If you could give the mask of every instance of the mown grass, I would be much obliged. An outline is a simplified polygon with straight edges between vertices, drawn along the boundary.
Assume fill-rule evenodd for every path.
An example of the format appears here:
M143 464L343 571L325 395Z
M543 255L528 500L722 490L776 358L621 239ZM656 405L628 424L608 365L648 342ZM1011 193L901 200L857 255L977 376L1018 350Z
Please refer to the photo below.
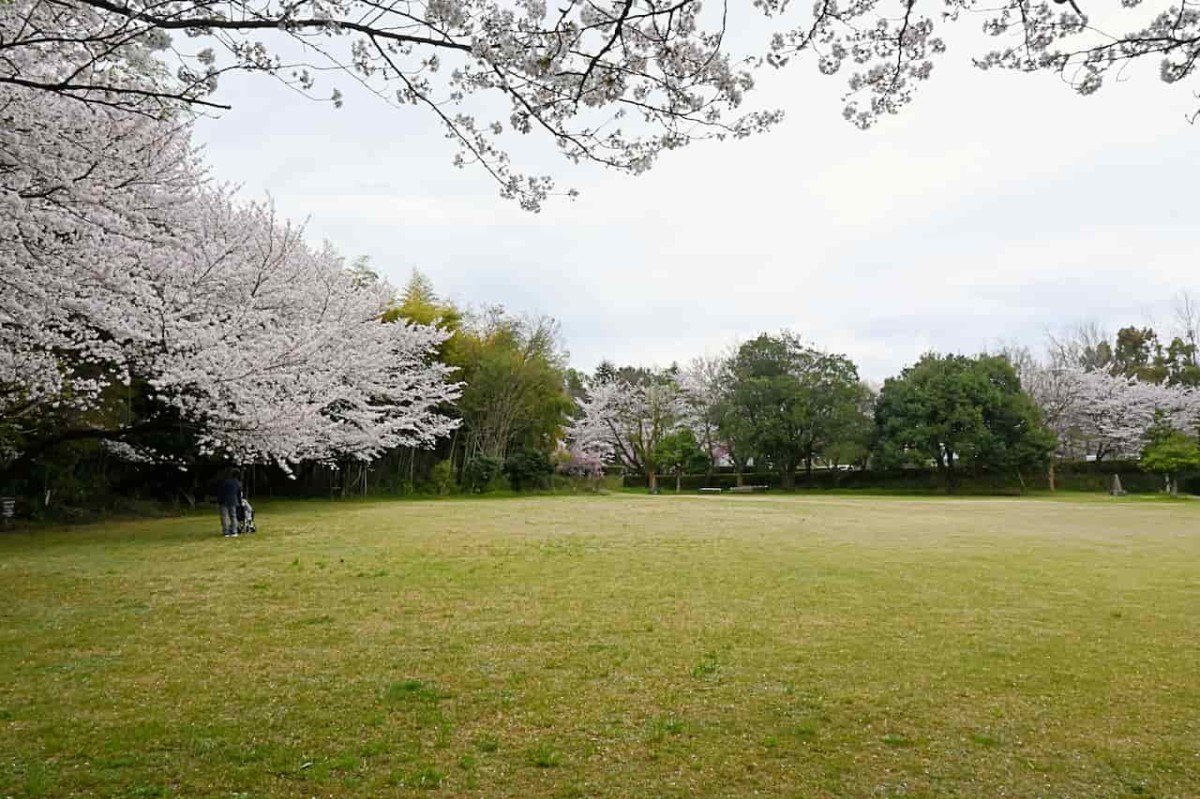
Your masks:
M263 505L258 536L227 541L215 536L216 517L135 522L0 536L0 796L168 796L803 797L1200 797L1200 502L630 496L460 501Z

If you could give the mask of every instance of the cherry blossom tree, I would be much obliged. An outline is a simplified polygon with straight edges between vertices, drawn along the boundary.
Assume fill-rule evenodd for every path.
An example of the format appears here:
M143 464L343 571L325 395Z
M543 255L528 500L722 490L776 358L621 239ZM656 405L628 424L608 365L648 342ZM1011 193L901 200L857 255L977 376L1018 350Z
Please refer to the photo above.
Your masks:
M811 6L764 0L743 6L687 0L564 0L551 6L538 0L437 0L432 2L355 0L12 0L0 7L0 84L30 88L80 101L172 117L180 106L224 108L217 87L221 74L233 70L276 76L298 90L341 105L339 85L317 87L317 75L331 71L398 106L412 107L438 120L460 147L457 163L478 165L500 184L502 193L535 209L554 187L549 177L524 175L510 165L503 134L540 134L571 161L589 160L635 174L649 168L661 153L707 138L741 137L766 129L780 118L779 112L742 110L758 69L804 58L825 74L848 73L844 116L862 128L905 105L948 48L941 30L953 24L978 24L995 43L972 56L977 67L1057 73L1082 94L1090 94L1134 60L1156 60L1163 81L1182 84L1193 77L1200 52L1200 9L1187 3L1127 1L1100 20L1087 16L1100 10L1084 0L1007 0L985 5L959 0L819 0ZM170 78L148 85L134 77L144 71L170 71Z
M1179 430L1194 432L1200 415L1200 394L1189 388L1150 383L1100 370L1087 371L1077 367L1051 365L1030 369L1022 377L1024 387L1041 409L1045 423L1055 432L1058 440L1057 454L1059 458L1093 457L1098 460L1116 457L1137 457L1145 445L1148 432L1157 422Z
M167 361L155 369L154 387L189 418L203 418L205 431L201 441L246 459L268 458L289 462L345 457L366 460L396 446L429 447L457 425L437 410L461 393L448 368L433 357L448 334L433 327L380 321L394 297L387 283L362 284L332 249L312 250L304 243L301 230L277 223L267 206L240 206L219 195L212 196L206 249L184 270L175 270L178 310L164 316L181 322L164 327L157 342Z
M0 438L11 456L46 412L96 411L106 387L127 376L122 368L124 343L138 337L140 326L154 323L145 312L155 297L151 276L169 271L183 241L180 235L187 222L186 206L197 193L202 177L188 148L186 127L100 105L86 106L71 99L23 87L0 85L0 287L0 351L7 353L0 365ZM110 320L103 326L88 323L96 317ZM19 50L9 58L32 55Z
M686 399L673 373L665 372L649 372L643 381L634 382L621 378L600 382L592 387L588 398L578 402L582 414L574 421L568 435L574 449L619 462L629 470L646 475L650 491L657 491L657 479L661 469L659 454L663 440L680 427L687 413Z
M141 384L161 411L131 424L96 426L86 424L58 430L39 443L43 446L72 438L99 438L129 442L164 425L186 425L201 451L220 452L238 461L272 460L281 463L344 457L367 459L395 446L429 446L456 426L437 409L459 395L447 368L432 358L446 334L432 327L381 322L392 296L386 284L360 285L332 250L309 250L297 229L276 223L267 206L237 206L226 194L205 193L199 199L202 238L175 255L176 262L158 273L144 273L136 262L128 265L136 278L127 285L93 290L87 309L56 318L52 306L65 303L65 295L53 294L39 315L47 324L32 329L8 323L4 329L20 348L56 358L59 374L71 381L64 393L85 405L98 399L110 385ZM29 270L19 277L36 282ZM81 384L76 374L93 376Z
M727 449L720 427L720 423L727 396L724 375L729 355L715 357L699 356L693 359L681 373L679 382L683 392L684 406L683 424L691 430L698 445L707 458L707 470L710 477Z
M66 440L97 439L114 442L115 451L129 457L155 457L139 444L144 435L169 428L188 431L200 452L220 452L238 460L294 461L340 457L368 458L394 445L427 446L455 426L437 408L458 396L458 387L433 355L445 334L431 327L383 322L393 294L387 284L364 281L331 250L308 248L301 230L276 220L269 206L239 202L229 191L210 185L190 147L186 123L17 85L0 85L0 371L0 460L28 459ZM135 390L148 412L133 413L129 399Z

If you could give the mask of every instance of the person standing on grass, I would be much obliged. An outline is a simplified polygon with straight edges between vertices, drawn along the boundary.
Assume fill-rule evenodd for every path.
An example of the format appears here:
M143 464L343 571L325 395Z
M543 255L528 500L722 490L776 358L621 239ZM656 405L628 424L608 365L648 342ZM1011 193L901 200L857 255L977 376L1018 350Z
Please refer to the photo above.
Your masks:
M217 494L223 537L234 537L238 535L238 521L237 512L243 496L240 480L241 472L237 469L233 469L226 478L220 481L217 488Z

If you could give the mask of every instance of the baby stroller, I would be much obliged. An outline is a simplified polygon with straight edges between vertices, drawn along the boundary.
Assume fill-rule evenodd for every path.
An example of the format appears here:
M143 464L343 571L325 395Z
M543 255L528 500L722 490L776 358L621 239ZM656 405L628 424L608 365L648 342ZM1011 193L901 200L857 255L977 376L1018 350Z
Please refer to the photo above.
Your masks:
M238 534L244 534L253 533L257 531L253 508L246 498L243 496L240 503L237 507L237 512Z

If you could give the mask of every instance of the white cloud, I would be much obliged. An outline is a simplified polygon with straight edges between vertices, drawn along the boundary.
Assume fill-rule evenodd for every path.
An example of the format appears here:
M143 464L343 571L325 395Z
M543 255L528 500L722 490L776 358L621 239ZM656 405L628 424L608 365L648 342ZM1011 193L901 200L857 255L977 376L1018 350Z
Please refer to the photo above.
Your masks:
M1072 320L1094 318L1111 327L1166 313L1177 290L1192 286L1197 239L1190 192L1200 175L1194 156L1196 132L1181 120L1193 99L1143 78L1080 99L1053 77L974 72L954 50L904 115L863 134L840 120L839 84L813 75L809 64L764 78L760 105L784 105L789 119L770 136L672 153L646 176L631 178L541 158L532 171L552 170L584 192L576 203L561 199L534 217L499 199L481 172L451 168L451 147L428 121L407 112L357 102L338 112L310 105L260 81L236 81L235 111L200 128L218 178L242 183L251 196L270 191L286 215L309 218L313 238L328 238L349 256L364 253L396 281L418 266L444 292L465 303L494 303L559 317L577 366L590 369L598 360L678 362L784 325L860 361L864 373L879 380L929 348L972 350L1003 340L1034 342Z

